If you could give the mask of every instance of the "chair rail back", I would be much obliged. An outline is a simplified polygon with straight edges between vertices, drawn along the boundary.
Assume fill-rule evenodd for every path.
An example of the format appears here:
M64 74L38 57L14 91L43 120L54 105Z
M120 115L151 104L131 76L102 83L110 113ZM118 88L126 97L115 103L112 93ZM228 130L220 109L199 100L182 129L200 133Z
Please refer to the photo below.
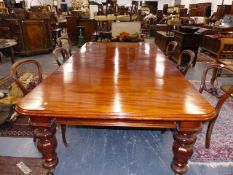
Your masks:
M194 61L195 57L195 54L192 50L186 49L182 51L178 58L177 63L177 67L181 72L183 75L186 75L187 72L192 65ZM183 56L188 55L190 57L189 61L185 67L183 68L181 67L182 63L182 62L185 57Z
M42 69L40 63L38 61L30 59L25 59L27 60L21 60L14 63L11 67L11 74L16 83L23 93L25 95L30 92L33 88L41 82L42 82L43 78L42 73ZM37 73L38 78L37 80L33 82L34 83L29 86L30 87L25 87L21 81L20 82L18 71L23 65L28 65L26 64L31 65L29 64L34 65L35 65L35 66L37 70L36 75Z
M69 59L70 55L68 51L64 48L60 47L58 47L54 49L53 52L53 56L57 63L59 67L65 62ZM59 55L61 55L62 59L63 62L62 63L60 59L59 61Z

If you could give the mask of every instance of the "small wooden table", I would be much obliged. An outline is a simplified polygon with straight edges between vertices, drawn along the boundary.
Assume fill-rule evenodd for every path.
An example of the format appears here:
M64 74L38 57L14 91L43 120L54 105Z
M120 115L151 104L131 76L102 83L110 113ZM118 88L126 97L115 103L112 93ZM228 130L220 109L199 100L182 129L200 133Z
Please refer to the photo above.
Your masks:
M193 153L193 146L196 140L196 134L201 128L201 123L212 119L215 115L215 110L204 98L185 78L171 61L167 59L160 49L153 43L87 43L71 58L38 86L34 89L17 104L16 110L19 114L30 116L31 125L35 127L35 137L38 140L37 145L43 156L43 166L52 171L58 163L58 158L55 151L57 144L55 135L56 129L56 124L69 124L89 126L133 127L146 128L174 128L174 140L173 147L174 157L171 166L173 171L177 174L181 174L186 173L188 169L187 164L189 159Z
M17 44L16 40L12 39L1 39L0 37L0 50L8 52L10 56L12 64L15 62L15 57L14 53L13 46L17 45Z

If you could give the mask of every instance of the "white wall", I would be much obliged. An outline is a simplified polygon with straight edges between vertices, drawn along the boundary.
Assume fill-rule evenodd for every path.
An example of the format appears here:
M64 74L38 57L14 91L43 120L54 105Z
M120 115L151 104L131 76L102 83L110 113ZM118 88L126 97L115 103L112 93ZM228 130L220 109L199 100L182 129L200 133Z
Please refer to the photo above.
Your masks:
M181 4L186 6L185 7L185 8L189 8L189 4L197 3L195 1L197 0L181 0Z
M173 0L158 0L158 10L163 10L163 6L164 4L168 4L168 6L172 6L172 4ZM148 1L149 1L150 0L148 0Z

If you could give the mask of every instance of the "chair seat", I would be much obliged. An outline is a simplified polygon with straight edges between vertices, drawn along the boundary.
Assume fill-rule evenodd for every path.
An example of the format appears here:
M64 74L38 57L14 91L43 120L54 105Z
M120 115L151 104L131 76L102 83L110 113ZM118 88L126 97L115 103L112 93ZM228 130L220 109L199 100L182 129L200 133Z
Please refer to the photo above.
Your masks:
M233 85L223 85L220 87L224 92L228 91L232 86L233 88ZM232 92L231 97L233 97L233 93Z

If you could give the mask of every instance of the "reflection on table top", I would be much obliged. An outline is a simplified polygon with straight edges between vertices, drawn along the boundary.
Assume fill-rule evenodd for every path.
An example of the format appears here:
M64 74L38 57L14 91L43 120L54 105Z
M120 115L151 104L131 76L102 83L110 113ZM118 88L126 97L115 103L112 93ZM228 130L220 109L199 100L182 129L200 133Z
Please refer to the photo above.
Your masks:
M185 78L177 69L175 65L165 57L161 51L155 44L141 43L87 43L72 57L62 66L49 77L46 79L22 100L17 106L17 111L25 115L36 116L51 116L64 118L103 119L153 120L162 120L167 121L172 120L179 121L183 120L192 121L202 121L211 119L215 112L213 108Z

